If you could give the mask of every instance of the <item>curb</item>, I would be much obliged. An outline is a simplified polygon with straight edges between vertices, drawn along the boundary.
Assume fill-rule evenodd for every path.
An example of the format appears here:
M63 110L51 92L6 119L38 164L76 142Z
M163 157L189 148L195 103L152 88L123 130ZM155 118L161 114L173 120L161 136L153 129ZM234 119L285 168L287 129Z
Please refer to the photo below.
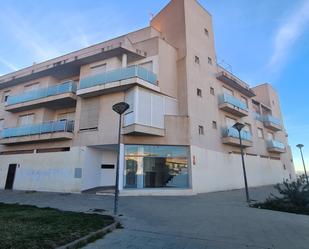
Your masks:
M76 240L71 242L67 244L56 248L57 249L72 249L79 248L88 244L94 241L99 238L103 237L106 234L116 229L117 225L120 224L118 221L113 221L115 222L103 228L89 234Z

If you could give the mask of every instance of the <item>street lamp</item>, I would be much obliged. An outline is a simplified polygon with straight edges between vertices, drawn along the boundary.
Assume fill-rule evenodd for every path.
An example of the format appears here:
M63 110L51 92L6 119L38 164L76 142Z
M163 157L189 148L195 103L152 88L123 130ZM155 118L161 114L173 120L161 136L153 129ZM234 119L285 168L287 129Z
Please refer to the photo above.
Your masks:
M233 127L238 131L239 135L240 146L242 162L243 172L244 180L245 184L246 198L248 205L250 201L249 197L249 194L247 180L245 165L244 157L243 148L242 144L241 131L245 126L244 124L238 122L234 124Z
M306 170L305 164L302 151L302 147L304 147L304 145L303 144L299 144L295 146L298 147L300 150L301 155L304 169L305 176L306 178L307 184L309 184L308 180L308 176Z
M118 214L117 213L118 208L119 190L119 177L120 159L120 146L121 128L121 115L131 106L125 102L121 102L114 104L112 107L113 111L114 111L119 114L119 118L118 137L118 145L117 143L118 151L117 157L116 174L115 192L114 201L114 215Z

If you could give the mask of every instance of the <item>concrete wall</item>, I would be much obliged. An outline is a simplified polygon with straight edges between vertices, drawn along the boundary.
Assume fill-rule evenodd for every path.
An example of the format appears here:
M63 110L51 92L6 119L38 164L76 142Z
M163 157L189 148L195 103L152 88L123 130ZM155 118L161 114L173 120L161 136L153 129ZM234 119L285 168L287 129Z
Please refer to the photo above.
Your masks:
M81 152L78 147L73 147L69 152L55 152L31 154L7 155L0 155L0 188L3 189L5 185L7 174L9 164L18 164L14 182L13 189L20 190L33 190L48 191L71 192L79 192L81 185L81 178L75 178L74 175L75 168L81 168Z
M242 168L241 157L239 154L231 154L205 149L195 146L191 146L191 158L193 191L199 193L216 191L238 189L244 187L244 181ZM284 177L283 167L281 161L277 160L273 160L266 158L262 158L258 156L245 156L245 160L248 183L251 187L278 183L283 181ZM195 157L195 166L193 162L193 157Z

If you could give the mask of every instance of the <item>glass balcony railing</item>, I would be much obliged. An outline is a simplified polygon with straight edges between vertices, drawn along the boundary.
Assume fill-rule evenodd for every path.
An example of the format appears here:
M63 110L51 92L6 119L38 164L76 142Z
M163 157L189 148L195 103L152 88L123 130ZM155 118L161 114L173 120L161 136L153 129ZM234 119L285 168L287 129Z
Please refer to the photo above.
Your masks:
M136 77L140 78L155 85L157 84L157 78L156 74L150 71L149 71L142 67L138 66L129 66L129 67L117 69L102 73L84 78L80 80L80 89L82 89L92 87L98 85L102 85L108 83L127 79L131 78Z
M263 117L263 121L265 122L269 122L279 126L281 126L281 121L278 119L270 115L267 115Z
M222 132L223 137L228 137L239 138L239 135L238 130L232 127L227 127L223 129L223 134ZM242 130L241 133L241 138L244 140L252 141L252 136L250 132Z
M219 102L220 104L224 103L228 103L234 106L243 110L248 111L248 108L245 102L244 102L229 94L223 93L225 94L220 95L219 98Z
M10 105L17 104L30 101L57 95L65 93L71 93L69 92L75 93L77 88L75 83L73 82L75 81L68 81L57 85L30 91L22 94L18 95L9 96L7 102L6 106Z
M26 125L12 128L7 128L3 129L0 135L1 138L7 138L24 136L35 135L50 133L57 132L73 132L74 128L74 121L66 120L63 120L59 121L53 121L37 124Z
M285 145L282 143L276 140L268 140L267 143L267 148L275 148L283 150L285 150Z

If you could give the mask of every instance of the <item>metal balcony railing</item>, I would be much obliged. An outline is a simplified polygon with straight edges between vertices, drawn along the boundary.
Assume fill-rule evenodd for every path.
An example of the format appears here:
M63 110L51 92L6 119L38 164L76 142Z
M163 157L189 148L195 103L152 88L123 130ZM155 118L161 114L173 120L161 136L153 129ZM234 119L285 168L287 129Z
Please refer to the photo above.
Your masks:
M136 77L140 78L155 85L157 84L157 78L156 74L150 71L149 71L142 67L136 65L134 66L130 66L125 68L121 68L109 71L95 75L86 77L81 79L80 82L80 87L78 88L82 89L92 87L98 85L102 85L108 83L127 79L131 78Z
M245 102L244 102L229 94L225 93L219 96L219 102L220 104L224 103L228 103L234 106L235 107L236 107L243 110L248 111L248 108Z
M9 96L6 105L10 105L22 103L30 101L57 95L65 93L76 93L77 86L76 85L73 81L68 81L57 85L30 91L19 95L15 95Z
M239 134L237 130L238 129L236 129L232 127L225 127L224 129L223 127L222 136L224 137L228 137L239 138ZM250 132L242 130L241 133L241 137L243 140L252 141L252 136Z
M268 140L267 143L267 148L275 148L283 150L285 150L285 145L282 143L276 140Z
M16 127L3 129L0 135L1 138L7 138L25 136L44 134L48 133L61 132L73 132L74 128L74 121L68 120L62 120L60 121L53 121L36 124L27 125Z

